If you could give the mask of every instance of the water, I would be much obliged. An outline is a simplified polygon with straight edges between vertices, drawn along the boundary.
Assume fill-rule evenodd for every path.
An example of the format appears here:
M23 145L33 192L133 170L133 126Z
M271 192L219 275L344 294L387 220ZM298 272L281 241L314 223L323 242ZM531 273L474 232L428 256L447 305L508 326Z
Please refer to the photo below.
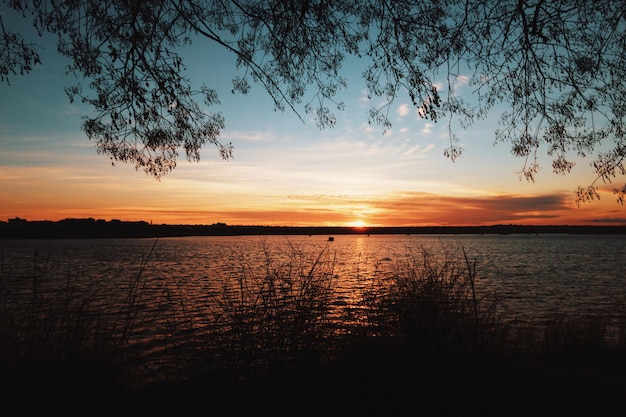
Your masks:
M116 288L122 288L136 277L144 263L143 275L157 278L162 282L171 281L192 305L220 290L225 282L241 273L242 268L265 269L268 256L275 265L289 261L294 251L312 260L322 252L335 258L334 273L345 291L347 283L354 282L355 274L366 276L378 268L402 262L410 251L416 252L422 248L438 253L445 249L461 254L463 248L470 259L477 261L477 289L482 292L495 291L502 297L507 314L528 318L543 313L609 313L626 301L626 237L601 235L346 235L329 242L326 236L294 236L196 237L145 239L43 240L0 240L2 280L25 283L30 281L36 269L45 274L45 280L63 282L70 279L85 286L103 285L111 296Z
M321 262L315 267L335 279L338 304L343 306L356 303L371 279L393 271L406 260L408 255L425 249L439 256L450 252L464 266L463 249L469 259L477 262L476 290L479 297L496 292L500 296L499 311L509 319L524 320L557 314L594 314L608 316L625 310L626 302L626 236L600 235L339 235L331 243L326 236L302 236L190 237L153 239L9 240L0 241L0 282L5 289L3 302L9 305L30 304L35 297L56 297L60 300L67 299L68 293L88 295L90 306L104 312L132 303L139 315L135 319L134 328L143 335L143 342L156 349L179 332L210 327L216 302L243 277L266 273L269 269L285 271L308 270L316 258Z

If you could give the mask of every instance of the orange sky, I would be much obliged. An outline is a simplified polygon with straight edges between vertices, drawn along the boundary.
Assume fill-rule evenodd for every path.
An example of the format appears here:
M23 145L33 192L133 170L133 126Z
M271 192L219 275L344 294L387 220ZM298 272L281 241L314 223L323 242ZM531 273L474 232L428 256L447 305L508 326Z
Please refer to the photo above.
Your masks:
M539 156L542 168L533 184L520 179L517 174L524 162L512 156L508 144L493 144L498 114L464 130L453 124L465 152L455 164L443 157L443 150L450 145L448 120L435 123L420 118L408 99L398 98L389 111L393 128L384 134L381 128L367 124L368 103L359 68L345 64L349 85L337 98L345 102L346 111L337 112L336 127L320 131L308 116L303 124L294 113L273 111L270 98L257 86L246 96L232 95L233 61L201 53L189 54L188 75L218 90L226 126L219 139L234 144L234 160L222 161L211 146L202 151L200 164L189 163L182 156L175 171L158 181L124 163L113 166L106 155L99 155L81 130L82 117L91 111L80 103L69 103L63 89L75 80L65 75L65 63L57 58L54 45L41 40L43 66L36 67L29 75L11 77L11 85L0 84L0 220L18 217L33 220L57 220L68 218L139 220L175 224L211 224L217 222L244 225L349 225L360 224L390 226L413 225L567 224L626 224L626 210L610 192L615 185L603 185L601 200L578 207L573 200L575 187L589 185L594 179L589 160L577 159L573 172L564 176L551 173L551 159ZM461 95L465 89L463 82L455 90ZM615 184L623 184L626 178L619 177Z
M229 185L217 184L210 191L203 180L193 181L177 173L158 182L128 167L112 167L98 156L88 156L98 172L107 173L88 177L70 168L53 169L0 167L3 180L0 184L1 195L10 197L4 201L0 210L0 219L6 220L17 216L31 220L58 220L71 217L78 218L92 217L100 219L143 220L155 223L184 224L209 224L217 222L248 225L371 225L394 226L419 225L562 224L624 224L624 211L608 189L602 192L601 200L576 207L572 190L555 192L542 192L525 195L472 190L460 195L416 191L364 192L359 191L327 194L293 193L272 189L272 182L263 189L257 182ZM201 166L182 165L181 173L189 175L203 168L214 169ZM521 182L514 177L510 180L522 189L531 190L534 185ZM214 162L227 165L232 162Z

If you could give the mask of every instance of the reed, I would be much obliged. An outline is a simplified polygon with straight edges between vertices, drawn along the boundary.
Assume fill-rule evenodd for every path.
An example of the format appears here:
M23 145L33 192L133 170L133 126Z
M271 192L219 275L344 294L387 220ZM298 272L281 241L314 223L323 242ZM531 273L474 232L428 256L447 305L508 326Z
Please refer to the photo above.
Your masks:
M440 357L475 354L495 340L500 320L496 312L498 298L493 294L478 295L475 288L476 272L476 263L470 260L462 249L460 255L450 247L442 247L437 254L424 247L408 248L403 259L392 266L378 265L372 277L361 278L367 281L361 285L363 293L360 314L361 331L369 336L382 338L396 349L408 352L415 356Z
M521 323L515 322L501 328L502 341L498 349L500 355L511 355L531 357L560 358L579 356L601 355L608 351L626 351L626 345L624 337L626 329L626 315L617 311L612 317L593 315L566 314L555 315Z
M200 310L180 292L182 285L172 278L163 279L148 269L157 241L126 282L122 302L117 310L110 311L97 300L103 290L95 285L85 287L83 277L68 270L63 285L48 279L48 257L35 255L28 285L6 274L4 265L0 265L0 362L5 370L4 383L27 373L22 372L25 366L45 368L64 380L98 377L107 384L126 383L136 376L130 385L167 380L224 378L235 383L250 381L268 372L309 367L345 359L359 350L375 355L426 361L494 357L548 357L583 354L599 355L610 349L626 350L626 313L607 318L561 316L534 323L516 323L498 313L498 295L481 293L476 286L480 267L460 248L408 248L401 262L378 260L370 273L358 273L359 296L349 302L338 299L337 254L328 246L312 257L293 244L280 251L261 242L265 268L254 267L250 252L238 251L222 290L207 296ZM198 310L204 314L199 324ZM155 304L148 296L159 298Z
M33 358L54 358L61 359L65 356L88 352L97 348L94 343L99 329L97 315L90 309L93 293L82 291L82 295L78 296L76 291L78 278L67 271L64 282L51 282L48 277L49 256L42 260L36 253L33 258L33 270L30 278L25 279L16 289L11 285L9 277L2 277L0 311L4 343L2 353L5 358L18 358L22 356ZM30 288L25 288L25 284L30 284Z
M105 296L98 280L83 276L68 267L63 281L51 276L50 258L34 253L31 274L12 277L6 275L4 266L0 267L0 362L4 366L3 384L11 384L10 378L16 378L27 387L33 378L48 381L50 391L61 390L80 382L72 381L70 375L82 375L90 381L105 380L107 384L124 385L142 384L157 372L156 361L162 368L181 369L183 355L176 355L175 366L168 362L172 360L167 348L182 342L181 338L174 340L163 331L157 330L168 326L175 330L170 333L178 335L191 322L184 316L185 310L169 308L165 315L157 308L153 314L145 314L146 290L149 285L161 285L160 291L150 291L165 300L172 298L168 292L177 285L168 285L167 281L147 277L146 270L153 248L143 257L136 272L130 276L125 289L124 301L116 302L111 294ZM145 352L154 348L154 341L145 342L148 334L160 333L157 361Z
M321 352L325 351L332 336L331 309L334 297L334 288L337 278L334 273L336 258L327 247L311 259L295 246L290 245L288 254L276 254L262 241L262 249L265 259L263 270L251 267L246 252L239 253L240 263L231 270L232 278L226 281L214 307L214 327L207 344L215 355L216 366L236 372L240 378L247 378L256 373L302 365L317 361Z
M82 408L90 406L94 399L113 395L119 391L121 378L119 363L120 352L113 344L101 313L93 303L96 290L90 291L79 285L80 278L68 270L63 281L49 279L48 257L41 259L37 253L34 257L32 276L9 277L3 273L0 293L0 388L3 393L2 407L18 408L25 415L37 412L39 404L45 404L50 409L67 409L80 403Z

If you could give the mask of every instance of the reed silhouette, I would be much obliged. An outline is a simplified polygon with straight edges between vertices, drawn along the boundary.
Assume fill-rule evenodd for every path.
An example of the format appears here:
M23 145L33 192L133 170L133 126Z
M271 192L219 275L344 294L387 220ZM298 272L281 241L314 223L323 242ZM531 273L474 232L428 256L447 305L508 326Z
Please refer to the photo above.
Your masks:
M127 280L121 279L126 299L115 308L103 306L96 297L100 290L94 283L87 292L79 283L86 278L68 272L64 284L47 279L48 255L34 255L32 273L10 277L0 268L0 363L4 409L19 405L24 415L55 409L66 415L157 415L185 411L220 411L225 415L248 414L252 412L299 415L319 413L350 415L377 412L389 415L413 412L428 415L489 415L498 412L519 416L543 400L546 412L557 406L575 416L595 410L611 416L626 388L621 372L626 371L626 315L618 311L614 317L560 316L541 321L520 323L498 314L498 294L479 294L474 284L478 266L461 251L447 247L435 253L424 248L408 249L403 261L392 265L381 263L371 275L359 275L360 293L350 305L337 297L336 255L329 246L312 258L292 245L287 253L276 253L265 247L265 269L252 268L243 251L222 290L205 299L206 323L195 321L178 284L149 275L151 251L147 253ZM158 308L145 315L147 288L157 288Z

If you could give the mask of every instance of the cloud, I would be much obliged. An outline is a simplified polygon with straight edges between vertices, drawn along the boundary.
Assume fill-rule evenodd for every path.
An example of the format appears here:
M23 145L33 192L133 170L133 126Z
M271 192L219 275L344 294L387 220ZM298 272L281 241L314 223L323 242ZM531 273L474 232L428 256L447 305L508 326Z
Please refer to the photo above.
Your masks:
M374 132L374 129L371 124L365 123L363 124L361 124L360 128L364 133L371 134Z
M428 135L431 133L431 129L433 125L432 123L425 123L424 127L421 129L421 133L424 135Z
M294 209L288 217L293 221L300 216L307 218L309 212L314 213L311 223L324 218L317 216L324 213L336 222L353 220L354 213L360 213L359 218L369 225L404 226L415 225L486 225L515 223L520 224L552 224L563 217L563 213L570 208L567 194L550 194L535 196L503 195L494 196L462 197L446 196L433 193L417 192L393 193L385 197L368 195L328 194L291 194L288 198L294 205ZM298 224L306 224L307 220L301 219Z
M413 159L429 157L431 152L435 148L435 144L427 144L425 147L420 144L416 144L411 147L403 151L400 158L407 159Z
M395 194L387 199L373 202L377 215L369 220L373 223L392 225L485 225L503 223L523 223L534 224L549 220L561 218L563 211L569 209L568 202L568 196L564 194L550 194L535 196L501 195L497 196L469 197L463 197L445 196L432 193L412 192Z
M223 143L227 140L240 140L251 141L256 142L265 141L275 136L275 133L270 131L225 131L220 134L219 138Z
M470 79L468 76L460 74L450 74L450 75L447 81L447 85L444 89L444 85L442 82L438 82L434 83L436 88L440 93L445 90L447 91L449 85L452 88L452 92L458 93L458 90L469 84Z
M49 190L50 196L42 196L39 192L39 203L12 200L11 205L0 210L0 214L6 218L18 216L31 219L53 219L71 217L119 218L127 220L142 220L175 224L210 224L218 221L233 224L266 225L347 225L358 219L369 225L398 226L447 225L453 226L507 224L564 224L571 221L571 196L567 193L556 193L528 196L510 194L467 196L441 195L436 192L389 192L382 195L346 182L344 189L333 192L316 191L310 192L295 191L263 196L240 192L230 195L229 200L218 201L218 193L211 186L211 198L207 199L192 193L193 201L187 198L164 205L163 198L169 191L155 188L140 195L123 194L128 198L120 199L101 187L94 194L84 195L84 188L75 189L74 202L62 203L53 198L54 190ZM605 215L601 218L582 221L586 223L626 223L626 219L620 216ZM181 189L181 184L177 182L175 186Z
M531 196L507 195L492 197L485 199L480 199L479 202L484 205L486 209L502 211L514 211L523 213L541 211L549 211L560 210L568 207L568 196L564 194L547 194L549 195Z
M626 224L626 218L622 218L617 217L613 218L606 218L590 219L586 219L585 221L594 223L615 224Z
M454 79L454 83L457 84L464 85L468 84L469 80L469 77L464 75L458 74L460 75L455 76Z
M400 117L404 117L409 114L410 110L410 109L409 105L403 103L398 107L397 112Z
M561 217L561 209L567 208L565 196L557 194L534 196L502 195L494 197L452 197L420 192L394 194L385 198L367 195L331 194L291 194L287 196L282 208L269 207L265 209L220 209L204 210L192 208L186 209L122 209L126 214L118 213L123 217L133 218L186 219L182 223L205 224L221 221L232 224L271 225L341 225L350 223L357 217L370 225L402 226L417 225L486 225L515 223L520 224L549 224Z
M292 210L270 209L262 211L251 209L213 211L209 210L143 210L139 209L135 210L121 209L117 214L117 218L142 219L159 218L157 223L182 224L211 224L217 222L222 222L232 225L276 225L280 226L287 225L294 226L317 225L340 225L354 220L354 216L348 211L338 212L330 208L308 208Z

